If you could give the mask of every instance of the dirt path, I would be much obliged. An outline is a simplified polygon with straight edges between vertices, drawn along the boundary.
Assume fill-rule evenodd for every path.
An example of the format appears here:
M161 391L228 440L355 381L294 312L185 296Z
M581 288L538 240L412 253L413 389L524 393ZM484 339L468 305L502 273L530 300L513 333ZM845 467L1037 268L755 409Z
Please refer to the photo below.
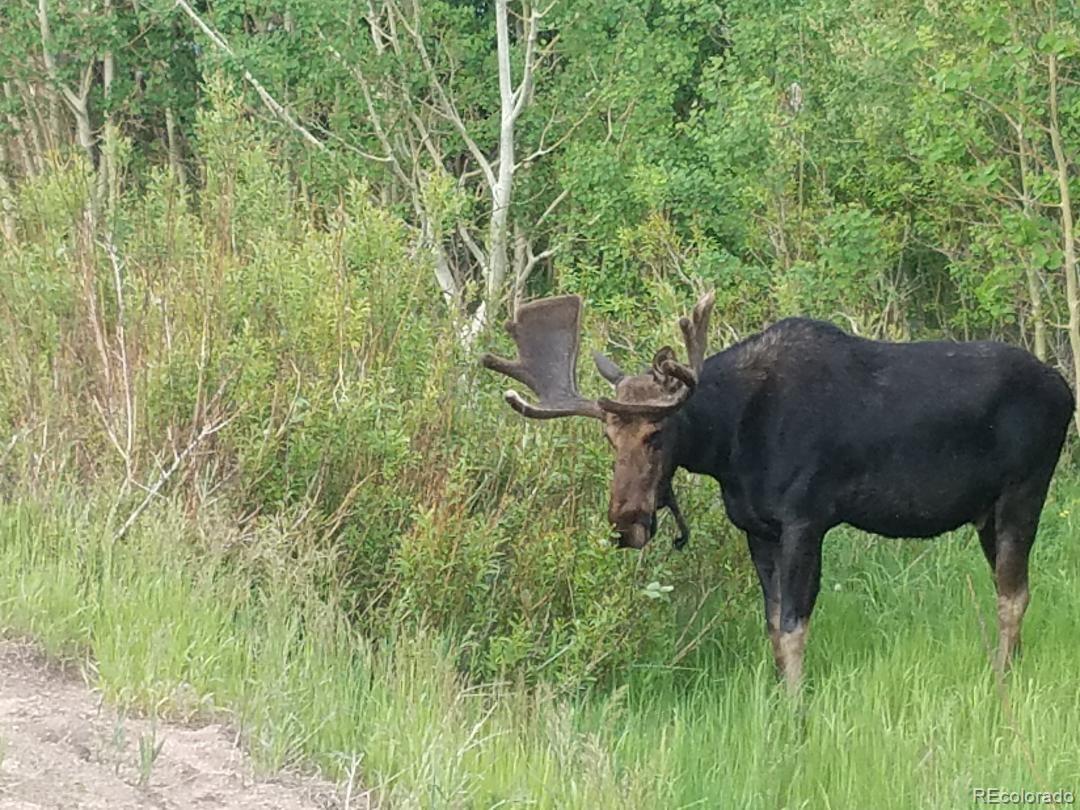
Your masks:
M254 778L250 760L220 724L194 729L159 722L154 730L148 720L121 718L77 677L61 671L26 643L0 640L0 808L7 810L53 809L72 810L163 810L235 808L242 810L319 810L344 806L333 784L287 776L268 780ZM162 746L150 769L140 767L140 747L145 761L156 742ZM367 803L352 796L350 810L366 810ZM149 770L149 778L139 783Z

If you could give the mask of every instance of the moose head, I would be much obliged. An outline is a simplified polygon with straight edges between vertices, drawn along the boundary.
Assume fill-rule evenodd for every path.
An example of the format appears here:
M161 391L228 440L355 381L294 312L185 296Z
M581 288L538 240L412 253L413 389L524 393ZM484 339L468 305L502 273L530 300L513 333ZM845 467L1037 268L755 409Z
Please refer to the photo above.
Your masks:
M509 360L486 353L481 359L482 365L524 384L537 396L536 405L509 389L504 396L510 407L527 418L540 419L580 416L601 420L606 438L616 452L608 515L618 535L618 546L642 549L655 531L657 510L668 506L674 515L681 533L675 547L684 545L688 533L670 487L675 465L676 432L672 418L684 405L697 387L706 352L708 323L715 296L711 292L702 297L690 316L679 320L688 355L688 364L680 363L670 346L658 350L649 369L638 375L626 375L607 356L592 353L600 374L616 388L614 398L586 399L579 393L576 378L582 301L576 294L539 300L519 307L514 318L504 326L517 345L519 359Z

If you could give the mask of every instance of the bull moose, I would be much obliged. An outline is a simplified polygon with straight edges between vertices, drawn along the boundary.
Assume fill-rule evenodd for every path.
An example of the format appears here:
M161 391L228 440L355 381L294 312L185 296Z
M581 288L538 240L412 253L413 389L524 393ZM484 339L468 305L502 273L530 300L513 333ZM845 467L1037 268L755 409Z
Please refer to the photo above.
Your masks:
M510 389L504 396L516 412L535 420L579 415L599 419L616 456L608 512L621 546L642 549L655 531L657 509L671 507L685 542L686 530L670 487L677 468L718 480L729 520L745 533L763 592L766 622L778 670L793 691L799 686L809 620L819 591L823 537L841 522L888 537L930 537L973 523L996 584L999 637L996 665L1004 670L1018 646L1022 619L1029 601L1028 560L1047 492L1074 409L1073 395L1061 375L1022 349L998 342L881 342L853 336L826 322L789 317L706 359L707 333L714 296L709 292L680 323L689 363L680 363L671 347L660 348L646 373L626 376L609 358L593 353L600 374L615 387L614 398L587 399L579 393L576 376L582 302L578 296L555 297L524 304L506 327L519 349L515 361L484 354L482 364L527 386L538 398L534 405Z

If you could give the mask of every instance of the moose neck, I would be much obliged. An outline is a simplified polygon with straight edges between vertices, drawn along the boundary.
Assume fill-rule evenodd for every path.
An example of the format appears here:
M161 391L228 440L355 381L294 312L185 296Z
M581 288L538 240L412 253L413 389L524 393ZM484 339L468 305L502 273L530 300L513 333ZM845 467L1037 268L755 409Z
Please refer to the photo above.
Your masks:
M682 409L671 417L676 435L674 453L674 466L683 468L692 473L708 475L723 483L731 455L732 443L738 423L742 419L755 386L749 384L740 373L731 349L708 358L698 387Z
M674 449L674 466L698 474L717 475L722 461L727 454L729 443L729 431L715 420L714 407L707 407L709 399L707 390L698 390L682 409L671 417L673 430L676 434Z

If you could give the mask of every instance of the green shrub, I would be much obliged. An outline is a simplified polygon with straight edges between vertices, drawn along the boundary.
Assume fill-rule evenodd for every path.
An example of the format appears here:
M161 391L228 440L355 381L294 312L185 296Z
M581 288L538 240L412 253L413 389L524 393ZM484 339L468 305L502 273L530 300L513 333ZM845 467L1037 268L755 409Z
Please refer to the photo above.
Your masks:
M28 489L35 458L45 454L70 473L70 483L91 493L110 531L117 531L155 487L196 513L213 504L257 545L278 538L254 557L279 562L254 580L270 582L302 558L297 547L322 549L334 563L324 581L340 588L342 616L373 642L406 627L456 638L457 665L474 677L544 681L571 691L642 660L669 661L696 598L690 586L702 567L721 572L732 555L715 540L727 531L704 484L691 487L696 522L709 525L687 555L674 554L661 538L646 556L621 553L609 546L604 503L610 461L597 425L582 420L540 425L522 421L501 402L501 381L478 370L478 348L464 352L426 259L414 253L404 224L370 202L368 187L352 183L324 221L294 204L270 144L257 134L223 81L209 82L210 107L198 113L204 184L196 196L168 172L151 173L141 190L123 196L114 221L115 264L101 240L88 240L77 219L88 190L84 165L77 158L24 188L24 241L3 260L4 337L14 348L1 363L0 412L12 426L38 426L45 450L14 453L3 462L5 477ZM602 308L589 308L587 341L602 348L610 331L633 352L615 352L632 364L646 361L660 344L677 342L676 317L694 294L665 271L643 276L654 305L634 309L620 325L602 323ZM627 242L628 252L659 251L645 232ZM582 379L589 389L604 384L590 370ZM57 483L39 470L36 482L46 490ZM677 239L657 221L657 239ZM502 336L485 335L483 341L505 347ZM139 521L156 521L151 509Z

